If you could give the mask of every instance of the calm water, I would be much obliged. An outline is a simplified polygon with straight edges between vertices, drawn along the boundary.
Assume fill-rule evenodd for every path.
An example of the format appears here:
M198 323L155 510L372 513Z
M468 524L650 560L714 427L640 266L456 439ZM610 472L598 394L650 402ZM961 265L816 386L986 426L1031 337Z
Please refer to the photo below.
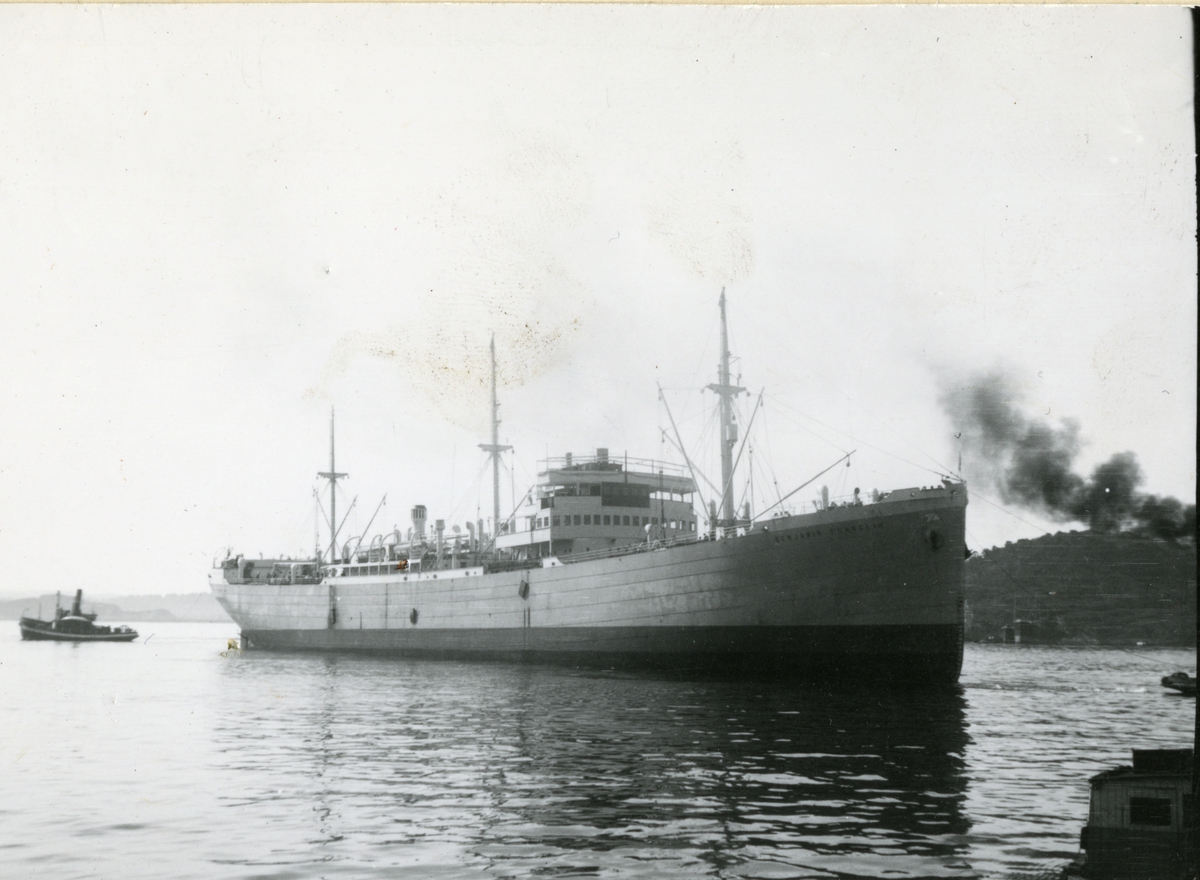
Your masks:
M1195 669L1194 651L968 646L961 691L940 695L829 692L779 684L687 681L558 669L252 653L221 656L234 625L142 624L143 639L132 645L21 643L15 622L2 622L0 637L0 875L7 877L215 878L620 876L625 877L983 877L1055 867L1073 856L1086 814L1088 775L1129 759L1130 747L1189 746L1196 702L1165 694L1157 681L1166 672Z

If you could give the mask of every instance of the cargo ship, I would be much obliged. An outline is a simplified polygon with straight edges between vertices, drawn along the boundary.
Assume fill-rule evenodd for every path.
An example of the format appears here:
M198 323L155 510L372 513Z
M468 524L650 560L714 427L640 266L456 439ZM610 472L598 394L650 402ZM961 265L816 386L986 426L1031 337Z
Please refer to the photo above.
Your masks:
M319 474L330 486L330 545L307 560L251 559L231 553L214 563L209 586L240 629L245 649L374 653L409 657L558 663L607 668L646 667L816 679L847 677L866 681L955 682L962 661L966 485L947 475L937 484L830 501L825 490L810 510L789 511L784 497L758 514L735 508L732 489L740 452L733 400L747 390L731 382L724 291L720 298L721 350L717 383L707 386L719 397L721 482L704 505L694 464L677 442L685 464L612 456L602 447L589 456L550 458L540 463L537 481L509 518L500 516L499 461L507 447L499 443L494 339L492 343L492 437L482 448L492 459L494 525L430 523L424 505L413 506L411 529L338 543L337 473L331 416L329 471Z

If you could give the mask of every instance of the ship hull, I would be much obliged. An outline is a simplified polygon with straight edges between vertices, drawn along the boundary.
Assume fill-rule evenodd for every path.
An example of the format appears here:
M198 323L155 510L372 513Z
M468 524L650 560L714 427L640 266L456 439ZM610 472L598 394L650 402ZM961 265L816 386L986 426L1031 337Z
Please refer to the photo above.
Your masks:
M661 627L558 628L552 631L517 629L453 629L433 631L367 630L242 630L247 647L270 650L363 653L425 658L558 664L617 669L637 668L790 677L874 678L898 682L955 681L960 667L960 630L957 624L942 625L839 627L835 626Z
M219 569L210 577L214 594L241 628L245 646L252 649L362 652L417 657L565 663L590 666L696 669L805 677L864 676L891 681L956 681L961 666L965 488L957 484L930 490L912 490L908 498L772 520L742 536L657 549L633 548L603 557L506 572L450 571L329 579L313 584L229 583Z

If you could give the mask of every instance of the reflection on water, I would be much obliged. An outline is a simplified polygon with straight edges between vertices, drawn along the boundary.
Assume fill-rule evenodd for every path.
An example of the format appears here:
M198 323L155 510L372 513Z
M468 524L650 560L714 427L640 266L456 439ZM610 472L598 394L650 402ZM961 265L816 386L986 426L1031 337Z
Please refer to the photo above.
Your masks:
M939 693L804 688L782 684L687 680L530 667L251 653L221 656L231 630L219 625L157 624L133 645L22 643L14 621L0 637L0 876L142 880L288 880L326 877L483 878L544 876L667 877L993 877L1046 870L1074 856L1087 812L1087 778L1104 768L1129 761L1129 749L1190 745L1196 702L1165 694L1157 681L1169 671L1195 669L1194 653L968 645L961 688Z
M249 782L266 776L276 781L241 791L240 799L313 806L314 833L305 843L309 859L353 862L365 858L387 864L455 865L496 875L622 873L794 876L804 872L848 876L972 874L963 857L966 734L963 697L956 691L933 694L809 689L787 685L668 681L648 676L611 677L535 668L254 655L229 668L230 677L275 680L276 699L253 701L213 732L232 765L245 770Z

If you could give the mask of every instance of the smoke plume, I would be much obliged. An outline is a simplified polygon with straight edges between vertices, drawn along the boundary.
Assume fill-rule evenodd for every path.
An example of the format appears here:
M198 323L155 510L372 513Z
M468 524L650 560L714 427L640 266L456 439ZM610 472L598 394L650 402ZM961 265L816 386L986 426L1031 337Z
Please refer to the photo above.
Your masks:
M1085 478L1074 471L1074 462L1082 444L1078 422L1068 419L1053 423L1025 415L1016 405L1018 399L1010 382L1000 373L989 373L942 395L941 404L953 420L973 474L993 486L1005 502L1034 509L1056 520L1084 522L1092 531L1108 534L1133 531L1170 540L1196 534L1196 506L1138 491L1144 476L1133 452L1116 453Z

